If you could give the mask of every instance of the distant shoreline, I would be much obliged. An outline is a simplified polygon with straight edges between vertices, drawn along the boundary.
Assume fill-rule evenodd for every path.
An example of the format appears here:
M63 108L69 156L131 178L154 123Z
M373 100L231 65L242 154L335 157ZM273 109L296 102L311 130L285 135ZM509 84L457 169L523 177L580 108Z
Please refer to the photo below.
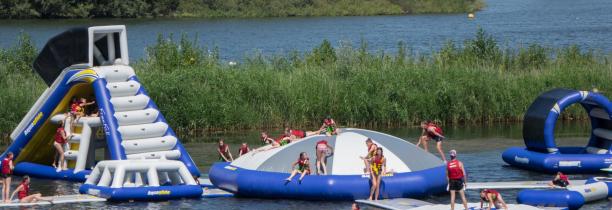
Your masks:
M245 18L268 17L307 17L330 16L369 16L392 15L431 14L468 13L478 11L485 7L484 0L456 0L452 1L442 0L339 0L335 1L329 0L211 0L206 2L195 0L169 0L161 2L146 0L137 0L129 1L115 0L100 2L79 1L78 3L54 2L43 3L32 0L26 0L5 3L0 9L0 19L77 19L100 18L155 18L159 17L178 18Z

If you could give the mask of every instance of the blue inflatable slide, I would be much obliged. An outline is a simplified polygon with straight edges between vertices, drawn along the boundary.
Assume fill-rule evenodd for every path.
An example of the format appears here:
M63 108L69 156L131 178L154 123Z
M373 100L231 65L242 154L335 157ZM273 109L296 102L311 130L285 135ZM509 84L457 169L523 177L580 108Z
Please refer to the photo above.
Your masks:
M11 135L12 143L2 155L3 159L9 151L14 154L15 174L50 179L58 179L82 182L87 181L81 188L81 192L117 200L155 200L188 197L201 197L202 190L193 178L201 176L198 168L136 76L134 71L129 65L127 42L127 34L125 26L100 26L95 27L71 29L56 36L47 43L35 60L34 69L49 86L32 107ZM55 132L62 123L69 138L63 149L66 161L57 167L51 166L57 152L53 145ZM96 102L89 106L83 117L70 114L71 104L82 99Z

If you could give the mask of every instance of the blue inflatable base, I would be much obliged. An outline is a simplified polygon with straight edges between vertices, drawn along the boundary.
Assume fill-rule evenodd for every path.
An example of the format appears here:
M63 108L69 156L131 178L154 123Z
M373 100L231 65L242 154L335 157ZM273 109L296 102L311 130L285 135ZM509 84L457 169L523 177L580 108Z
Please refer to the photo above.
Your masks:
M79 189L80 194L88 194L108 199L110 201L128 201L132 200L137 201L152 201L176 199L187 198L201 198L203 191L199 185L183 185L169 186L147 187L130 187L118 188L104 187L88 184L83 184Z
M559 171L570 174L601 173L601 168L608 168L612 163L612 155L608 154L589 154L584 152L586 148L582 147L559 147L559 154L552 154L530 151L523 147L512 147L503 152L502 157L505 162L513 166L529 170L547 173L555 173Z
M286 173L249 170L232 166L227 163L214 163L210 170L209 177L212 183L219 188L242 197L248 197L280 199L323 200L350 200L365 199L369 197L370 187L370 180L368 176L354 175L306 175L300 184L297 178L290 182L284 181L290 175ZM401 173L396 173L391 176L382 177L380 199L399 198L417 198L445 192L447 184L445 174L445 165L420 171Z
M558 207L567 207L572 210L581 208L585 202L584 197L580 193L575 191L561 190L521 190L517 196L517 202L521 204L525 204L535 206Z
M84 170L76 173L71 169L61 171L57 172L55 168L51 166L34 163L28 162L21 162L16 164L14 168L14 174L19 175L28 175L32 177L40 178L45 179L49 179L64 180L76 182L83 182L86 180L86 176L90 175L90 170Z

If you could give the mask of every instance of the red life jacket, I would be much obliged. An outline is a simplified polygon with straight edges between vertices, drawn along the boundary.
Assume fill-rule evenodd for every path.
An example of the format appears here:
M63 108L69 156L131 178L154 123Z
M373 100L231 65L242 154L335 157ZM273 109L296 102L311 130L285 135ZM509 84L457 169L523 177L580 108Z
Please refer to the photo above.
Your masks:
M305 132L301 130L291 130L291 135L293 135L299 138L304 138L305 136Z
M488 194L494 194L493 198L495 198L492 200L496 201L497 200L499 196L499 192L495 190L491 189L486 189L485 191L484 189L485 196L488 196Z
M300 168L301 167L307 166L306 162L310 159L308 158L307 158L303 160L300 158L299 157L297 161Z
M227 151L228 145L226 144L222 145L223 146L219 145L219 149L221 152L222 153L226 153Z
M559 175L559 179L563 180L563 181L567 182L568 186L569 184L569 180L567 176L565 174L561 173Z
M12 174L12 171L10 167L10 162L13 161L7 158L4 158L1 163L2 166L1 170L2 174L9 175L7 174Z
M247 146L241 146L239 150L239 154L242 153L240 154L244 154L248 153L249 149L249 147Z
M19 185L23 186L21 190L19 191L18 192L18 196L19 200L20 200L28 196L29 192L29 185L25 184L25 182L23 182Z
M433 123L429 123L426 128L427 135L430 137L436 137L436 136L432 131L431 133L430 128L434 128L434 131L441 135L443 135L443 130L437 125Z
M368 157L372 157L375 156L376 150L376 149L373 151L371 151L371 148L375 146L377 147L377 145L373 143L369 146L368 147Z
M462 179L464 176L463 171L460 166L460 162L456 159L452 160L447 163L447 167L448 175L449 179L458 180L458 179Z
M336 123L332 120L334 119L324 119L324 124L327 126L331 126Z
M64 133L64 129L63 127L59 127L56 132L55 136L54 137L54 141L60 144L62 144L66 143L66 138L65 140L62 136L63 131Z
M77 102L73 102L71 105L71 112L75 112L75 113L80 111L80 104Z

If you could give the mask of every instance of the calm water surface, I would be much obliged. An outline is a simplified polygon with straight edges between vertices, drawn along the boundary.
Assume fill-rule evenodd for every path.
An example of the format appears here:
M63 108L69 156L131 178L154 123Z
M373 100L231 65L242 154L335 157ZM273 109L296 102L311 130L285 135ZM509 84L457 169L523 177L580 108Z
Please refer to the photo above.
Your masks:
M471 182L500 181L539 180L548 180L552 176L543 174L521 170L507 166L501 159L501 154L506 147L524 145L521 136L521 124L504 125L487 126L489 127L458 127L445 129L448 139L444 144L445 150L452 148L458 150L460 158L464 163ZM148 208L153 209L349 209L351 202L322 202L283 200L274 200L234 198L220 198L216 199L184 200L163 202L99 203L60 205L52 206L56 208L91 208L114 209ZM244 132L218 134L202 139L198 139L199 143L192 143L186 144L189 153L199 166L203 173L207 173L209 166L219 158L215 152L215 141L222 137L229 143L234 155L240 143L246 142L253 146L258 144L258 131L246 131ZM588 124L582 123L572 123L558 126L556 135L558 144L566 146L586 144L590 129ZM71 194L78 193L79 183L73 183L62 181L54 181L35 179L32 185L33 191L41 191L44 195L55 194ZM375 129L403 138L415 144L420 131L416 126L411 128L387 129ZM584 209L610 209L612 204L605 200L585 205ZM518 190L502 190L503 195L509 203L514 203ZM439 203L448 203L448 195L440 195L424 199L430 202ZM476 191L468 191L468 199L476 203L479 199ZM583 179L592 175L573 175L570 179Z
M481 27L498 39L503 46L514 47L535 43L553 47L560 47L576 44L586 48L596 49L608 52L612 51L612 0L487 0L488 7L476 14L476 19L470 22L465 14L400 16L356 17L263 18L255 19L157 19L141 20L119 19L71 20L0 20L0 47L12 46L15 42L15 38L21 30L31 35L39 48L52 36L71 27L116 24L127 24L131 57L139 58L144 55L145 47L155 43L158 34L179 34L184 32L193 37L197 35L199 42L205 46L218 46L224 59L238 60L248 54L261 53L265 55L282 54L295 50L300 51L310 50L326 39L338 46L343 41L358 47L361 39L367 41L370 49L394 52L399 41L404 41L417 53L427 53L434 49L438 48L448 40L461 41L473 37L477 28Z

